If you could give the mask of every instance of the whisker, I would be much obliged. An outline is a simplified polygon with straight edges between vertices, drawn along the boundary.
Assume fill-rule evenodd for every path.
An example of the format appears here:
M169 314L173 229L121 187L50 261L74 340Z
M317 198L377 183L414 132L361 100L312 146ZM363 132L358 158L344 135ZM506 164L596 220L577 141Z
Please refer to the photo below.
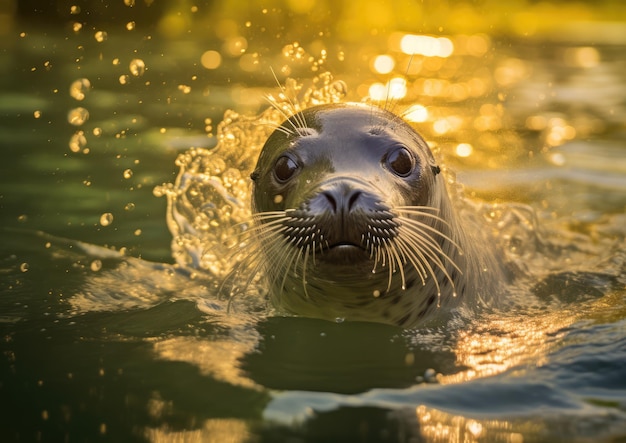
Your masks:
M263 212L251 215L248 219L242 221L234 224L230 227L234 229L244 227L244 229L238 235L244 234L258 227L257 223L264 220L276 218L285 217L288 211L270 211L266 212Z
M414 250L420 252L422 256L426 256L431 259L432 263L445 274L444 275L451 284L455 295L456 293L456 289L454 281L451 277L445 265L436 253L439 252L460 274L462 272L456 263L440 248L435 251L434 252L432 244L428 244L428 242L424 242L422 237L411 232L411 233L404 236L403 239L409 245L408 241L410 240L412 245L414 246ZM428 267L438 289L438 293L440 293L439 285L435 273L428 260L424 259L423 263Z
M389 266L388 269L388 282L387 287L385 292L387 293L390 291L392 282L393 275L393 271L391 266ZM386 254L390 262L390 253L387 247L386 243L384 249L385 255L384 253L383 258ZM383 262L382 267L384 267L385 266ZM381 249L383 249L382 246Z
M430 206L412 205L410 206L397 206L392 209L397 210L395 211L409 212L413 211L418 214L422 214L421 210L422 211L425 210L429 210L435 212L441 212L441 208Z
M302 273L302 284L305 296L308 299L310 299L307 288L306 272L307 268L310 246L311 245L307 245L306 250L304 254L303 268Z
M406 282L403 263L393 242L389 241L388 243L389 249L390 249L397 264L401 275L401 280L402 284L401 286L402 290L406 290ZM395 270L395 263L394 265L394 272Z
M285 270L283 278L279 289L279 293L283 293L282 292L285 286L286 280L290 272L293 265L294 260L294 256L296 256L300 250L299 248L292 248L292 251L289 253L283 256L287 259L282 261L284 262L282 263L288 263L288 265Z
M315 268L316 264L316 248L317 250L316 242L315 237L316 239L316 234L319 235L320 232L319 227L317 231L312 234L312 255L313 265Z
M439 209L426 206L409 206L405 207L397 207L392 210L398 215L406 214L419 216L428 218L436 220L444 224L449 227L451 226L449 222L445 219L437 215L424 212L426 210L431 210L434 212L440 212Z
M440 261L443 267L443 263L436 254L438 253L446 259L459 273L464 274L454 260L442 249L440 245L427 235L419 235L420 233L413 231L408 230L404 230L407 238L409 238L425 247L427 251L432 253L433 260Z
M244 260L235 265L234 267L223 279L218 290L218 299L222 300L222 299L226 285L241 274L242 269L248 269L252 266L249 277L245 285L243 286L242 291L245 292L254 278L260 271L262 261L258 260L261 251L257 249L253 249L250 254L245 257ZM228 296L231 297L241 291L233 285L229 291Z
M287 136L293 135L295 133L281 124L280 124L267 120L260 120L257 124L260 126L268 126L274 130L280 131L281 132Z
M277 104L271 96L264 96L265 100L275 109L282 115L286 122L290 124L294 131L293 132L290 130L286 128L285 129L292 135L298 132L298 126L291 120L291 116L288 114Z
M276 82L285 98L286 98L292 109L293 113L293 117L297 124L300 129L304 129L308 127L303 113L299 110L300 106L296 106L287 93L285 87L281 84L276 75L275 71L270 67L272 73ZM297 133L298 128L292 124Z
M422 232L425 230L429 231L435 234L449 242L462 254L463 252L459 245L451 238L447 235L443 233L439 230L427 224L411 218L399 216L399 220L404 224L409 225L413 228L418 230Z
M422 280L423 284L426 285L426 279L429 274L434 281L437 292L437 296L440 297L441 295L441 290L437 279L434 270L430 264L424 253L419 245L413 244L404 239L398 241L403 244L409 256L412 258L411 262L415 268L417 264L420 264L419 268L423 269L424 274ZM426 273L426 269L428 269L428 273Z
M426 280L427 275L425 269L420 260L415 261L414 259L415 257L409 249L409 247L405 241L397 241L398 248L404 252L407 258L408 262L410 262L416 270L424 287L426 284Z

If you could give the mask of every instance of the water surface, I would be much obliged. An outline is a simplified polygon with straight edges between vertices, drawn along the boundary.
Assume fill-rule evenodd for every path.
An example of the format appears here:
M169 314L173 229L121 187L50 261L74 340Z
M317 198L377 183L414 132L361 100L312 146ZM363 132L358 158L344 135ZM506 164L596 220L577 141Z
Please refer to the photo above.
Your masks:
M626 105L624 42L613 39L548 39L441 33L454 47L450 54L408 56L392 39L373 40L323 54L315 44L305 48L290 41L264 43L267 50L250 59L225 53L243 35L255 46L254 33L200 39L107 29L106 39L96 28L79 31L23 25L3 41L0 103L3 163L0 179L0 337L1 440L6 441L64 441L106 439L114 441L286 441L615 441L626 436L626 311L625 297ZM154 196L155 187L175 181L180 168L175 159L191 147L210 149L243 140L263 142L256 115L267 108L263 95L280 93L270 67L284 85L288 74L306 87L320 88L312 79L327 69L347 86L346 100L361 100L368 95L397 93L399 110L413 107L412 119L440 157L449 177L465 185L464 193L522 271L505 306L469 321L451 321L444 329L405 331L377 324L337 323L271 315L262 302L226 301L215 296L217 283L206 275L215 261L184 267L186 252L171 243L165 198ZM233 159L221 148L227 166L241 171L237 183L244 185L251 160ZM378 72L369 64L385 53L397 62L389 75ZM210 70L212 51L222 54L221 65ZM217 128L227 108L233 124Z

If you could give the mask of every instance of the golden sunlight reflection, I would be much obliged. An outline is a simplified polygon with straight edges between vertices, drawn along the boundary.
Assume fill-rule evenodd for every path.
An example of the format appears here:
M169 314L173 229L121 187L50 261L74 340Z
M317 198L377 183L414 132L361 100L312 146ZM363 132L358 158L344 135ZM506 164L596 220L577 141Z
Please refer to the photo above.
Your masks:
M450 116L436 120L433 124L433 131L438 135L443 135L452 132L458 131L462 126L464 122L463 118L459 116L450 115Z
M251 333L251 336L241 337L237 340L227 338L222 341L215 339L202 339L191 337L175 337L156 342L154 346L154 352L161 358L165 360L186 362L197 367L202 374L209 375L218 380L234 385L254 389L259 388L239 367L239 359L253 351L257 343L257 337Z
M406 54L417 54L429 57L449 57L454 52L454 46L451 40L445 37L435 37L424 35L419 35L407 34L400 39L400 50Z
M428 120L429 114L428 109L421 105L417 104L409 107L403 114L403 118L407 120L407 121L419 123L424 122Z
M575 48L569 48L564 51L564 60L568 65L583 68L592 68L597 66L600 62L600 55L598 50L593 47L579 47Z
M372 64L372 68L374 72L381 74L387 74L393 71L395 65L395 61L393 57L389 55L379 55L374 58Z
M481 57L489 51L491 47L491 41L489 36L484 34L477 34L468 37L466 43L465 48L468 53L473 56L477 57Z
M153 443L168 443L175 442L198 443L214 443L223 442L236 443L250 441L252 436L248 426L245 421L239 419L227 418L216 418L206 420L199 429L183 430L175 430L168 426L163 426L160 428L148 428L144 431L144 435L147 440Z
M509 58L502 62L496 69L494 73L495 80L502 86L510 86L518 82L524 78L529 74L529 68L525 62L516 58Z
M518 317L513 316L508 318L496 315L476 327L463 332L460 336L455 351L458 365L469 368L459 373L440 377L440 382L445 384L462 382L477 378L497 375L513 367L522 367L526 364L537 366L544 364L546 355L558 341L562 334L558 333L576 321L576 314L564 310L550 313L537 312L535 316L526 316L525 322L520 322Z
M385 84L378 82L370 85L368 93L371 99L375 101L384 101L394 99L400 99L405 97L407 93L407 87L406 80L397 76Z
M471 144L467 143L459 143L456 148L455 151L457 156L462 157L468 157L472 154L473 150L473 146Z
M555 117L548 120L548 129L546 139L546 143L551 147L558 146L562 144L566 141L571 140L576 136L576 129L572 126L567 123L564 119Z
M522 434L518 431L529 426L537 427L538 425L530 423L517 423L514 430L511 422L503 420L478 420L457 415L420 405L415 410L416 417L419 424L419 430L421 437L427 441L449 441L470 443L482 441L501 441L511 443L522 443L524 439Z

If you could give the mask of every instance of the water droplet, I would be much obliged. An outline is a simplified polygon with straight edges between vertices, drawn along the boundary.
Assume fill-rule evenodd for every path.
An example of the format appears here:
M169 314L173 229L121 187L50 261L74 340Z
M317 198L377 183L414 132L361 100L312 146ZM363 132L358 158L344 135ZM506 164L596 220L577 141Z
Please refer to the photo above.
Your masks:
M145 64L143 60L141 59L134 59L130 62L129 69L130 71L133 76L138 77L142 76L144 74L145 70Z
M80 6L76 5L72 5L70 8L70 13L73 15L79 14L81 11L81 10Z
M300 60L305 58L306 54L304 48L302 48L298 42L294 42L294 43L286 45L282 48L282 52L283 56L292 60Z
M68 122L75 126L80 126L88 120L89 116L89 112L85 108L81 107L77 107L69 111L68 116Z
M128 179L132 177L133 173L134 172L130 169L127 169L123 171L123 177L126 179Z
M103 226L109 226L113 221L113 214L109 213L105 213L101 215L100 220L100 224Z
M412 353L407 353L405 356L405 365L407 366L411 366L414 364L415 360L415 355Z
M131 211L135 209L135 204L131 202L127 204L126 204L124 208L127 211Z
M336 317L335 320L336 323L340 323L339 324L344 322L345 320L345 318L343 317Z
M33 115L35 119L39 119L41 116L41 111L39 110L35 110L33 114Z
M435 370L431 368L428 368L424 373L424 380L428 383L433 383L437 381L437 374Z
M27 272L29 269L29 264L27 263L22 263L20 266L20 271L23 272Z
M70 96L79 101L82 101L85 97L88 91L91 87L90 81L86 78L81 78L74 81L70 86Z
M90 269L95 272L99 271L102 267L102 263L101 260L95 259L97 260L93 260L90 265Z
M102 42L107 40L108 36L107 32L105 31L97 31L94 35L95 40L98 42Z
M83 131L78 131L70 138L69 145L71 151L76 153L81 151L87 144L87 140L85 136Z
M156 197L161 197L167 194L167 187L165 186L158 186L153 189L153 195Z
M236 57L242 55L246 50L248 46L248 43L245 37L241 36L236 36L227 39L224 43L223 47L223 51L227 54L231 56Z
M142 230L141 229L137 229L134 231L134 235L136 236L140 236L142 234Z
M347 84L343 81L342 80L338 80L338 81L333 82L330 87L331 93L340 100L342 98L347 94L348 90Z
M93 135L97 137L100 137L102 134L102 129L98 127L95 127L93 130Z
M124 0L124 4L129 7L134 7L135 5L135 0Z
M127 75L121 75L119 78L119 83L123 85L127 84L129 80L129 76Z
M219 67L222 61L222 56L218 51L210 50L203 53L200 60L203 67L207 69L215 69Z
M130 31L135 29L135 25L136 25L134 21L131 21L126 24L126 29Z

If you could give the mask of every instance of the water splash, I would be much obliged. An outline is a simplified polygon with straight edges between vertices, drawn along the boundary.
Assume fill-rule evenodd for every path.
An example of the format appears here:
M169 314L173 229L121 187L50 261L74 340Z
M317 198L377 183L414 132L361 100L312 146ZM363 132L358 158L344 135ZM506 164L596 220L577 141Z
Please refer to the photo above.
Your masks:
M313 79L311 86L305 89L293 79L287 79L279 94L273 94L268 97L273 106L256 116L245 116L230 110L226 112L222 121L217 127L217 146L211 149L192 148L178 156L176 163L180 169L176 181L155 188L155 196L166 196L168 202L167 223L173 236L172 251L174 258L179 265L206 271L215 276L223 276L234 267L228 252L238 240L238 235L247 228L246 222L251 217L249 176L254 167L263 144L276 127L282 123L286 115L293 115L295 106L304 108L319 104L339 102L346 94L345 84L334 81L330 74L323 74Z
M232 255L238 246L243 252L246 240L241 234L248 229L251 216L251 182L249 178L266 139L288 116L312 106L343 101L348 90L344 82L334 80L329 72L314 78L307 88L289 77L277 92L267 95L272 106L256 116L245 116L229 109L216 130L217 145L213 148L191 148L178 156L176 163L180 169L175 182L156 187L154 194L167 197L167 224L172 236L172 254L179 266L200 271L219 279L224 278L245 256ZM577 262L581 269L593 269L593 263L599 263L608 256L599 252L588 239L557 226L545 226L534 209L524 204L508 202L487 202L467 197L464 188L456 180L455 174L446 167L446 154L435 143L432 147L446 175L448 189L461 219L492 232L493 237L504 254L503 258L519 281L512 292L520 295L506 300L517 305L528 303L526 295L540 279L550 274L574 269ZM454 152L447 155L458 155L458 150L475 149L469 144L456 143ZM607 238L604 244L608 250L614 251L614 239ZM412 103L407 108L409 112L423 109ZM426 115L416 119L428 118L429 113L423 108Z

